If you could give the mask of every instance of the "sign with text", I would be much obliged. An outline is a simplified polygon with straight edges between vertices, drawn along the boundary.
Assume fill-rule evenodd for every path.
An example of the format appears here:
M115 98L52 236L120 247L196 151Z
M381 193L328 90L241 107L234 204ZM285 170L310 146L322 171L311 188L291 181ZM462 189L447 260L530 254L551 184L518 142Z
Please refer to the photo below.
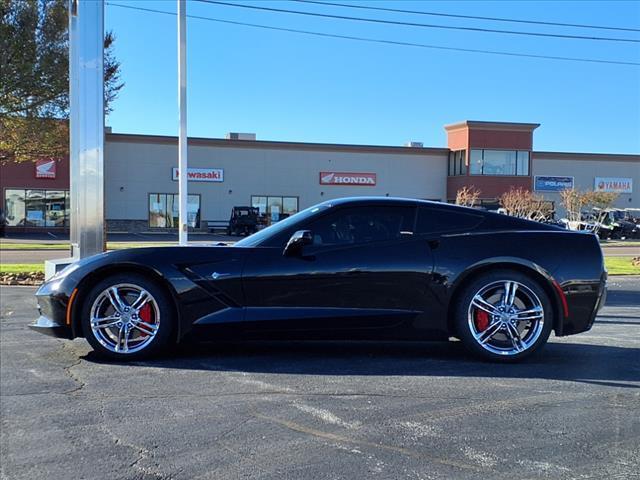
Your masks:
M555 192L574 188L574 177L570 176L535 176L534 185L534 190L539 191L546 191Z
M223 169L209 168L187 168L187 177L188 181L205 182L224 182L224 173ZM172 170L172 179L177 182L179 175L178 168L174 167Z
M56 169L57 163L55 159L42 159L35 162L35 178L56 179Z
M633 178L605 177L595 177L594 182L594 191L601 192L624 193L632 193L633 187Z
M325 185L345 185L368 186L375 186L376 184L377 178L375 173L365 173L343 172L320 172L320 184Z

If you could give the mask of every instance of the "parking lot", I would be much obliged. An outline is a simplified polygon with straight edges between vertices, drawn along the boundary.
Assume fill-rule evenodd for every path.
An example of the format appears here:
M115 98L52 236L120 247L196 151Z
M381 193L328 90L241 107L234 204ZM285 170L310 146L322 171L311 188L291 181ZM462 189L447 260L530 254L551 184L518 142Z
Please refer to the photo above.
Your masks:
M45 337L25 328L36 316L32 287L1 287L0 355L1 419L1 479L226 479L249 478L280 479L401 479L571 478L624 479L640 477L640 277L611 278L608 302L590 333L553 339L541 354L520 365L499 365L477 361L466 354L458 342L419 344L383 343L295 343L209 344L182 347L174 356L124 366L97 361L82 338L71 342Z

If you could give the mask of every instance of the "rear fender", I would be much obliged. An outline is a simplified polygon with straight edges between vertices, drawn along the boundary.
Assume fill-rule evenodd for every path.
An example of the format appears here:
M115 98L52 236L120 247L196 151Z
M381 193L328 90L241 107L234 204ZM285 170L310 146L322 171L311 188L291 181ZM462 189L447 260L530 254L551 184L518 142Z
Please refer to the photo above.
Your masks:
M549 297L552 303L554 310L554 330L557 336L562 336L562 327L565 316L564 302L558 290L559 286L551 274L541 266L532 261L516 257L503 256L484 259L475 263L470 266L456 278L452 284L450 292L449 305L461 288L478 275L484 272L499 269L512 269L530 276L534 279L538 281ZM448 320L450 331L452 326L451 309L449 309Z

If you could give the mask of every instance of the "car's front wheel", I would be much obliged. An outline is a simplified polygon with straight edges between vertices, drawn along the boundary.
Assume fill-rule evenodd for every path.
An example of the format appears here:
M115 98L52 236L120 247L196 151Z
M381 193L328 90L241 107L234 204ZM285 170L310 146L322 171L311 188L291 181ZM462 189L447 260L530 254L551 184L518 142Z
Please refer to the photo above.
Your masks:
M123 273L111 276L100 282L92 289L83 304L82 313L82 328L87 340L98 354L111 359L124 360L138 359L156 354L168 345L173 327L173 312L167 295L163 289L147 278L138 274Z
M458 299L455 309L455 325L459 338L470 351L486 359L507 362L517 361L532 354L546 343L553 327L553 310L548 296L542 287L535 280L519 272L507 270L501 270L480 275L466 285Z

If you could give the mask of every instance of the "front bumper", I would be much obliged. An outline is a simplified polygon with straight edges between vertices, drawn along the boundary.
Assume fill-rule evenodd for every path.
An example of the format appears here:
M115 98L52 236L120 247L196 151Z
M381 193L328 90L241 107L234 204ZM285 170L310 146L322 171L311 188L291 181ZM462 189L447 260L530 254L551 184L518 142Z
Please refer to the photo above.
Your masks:
M70 327L66 325L57 323L54 321L46 317L41 315L34 324L29 325L29 328L40 333L58 338L71 339L73 338L72 332Z
M29 325L29 328L43 334L59 338L72 339L76 336L72 324L71 319L67 311L70 300L70 292L72 292L75 284L68 285L64 283L64 279L54 279L43 284L36 293L37 304L39 315L34 324Z

